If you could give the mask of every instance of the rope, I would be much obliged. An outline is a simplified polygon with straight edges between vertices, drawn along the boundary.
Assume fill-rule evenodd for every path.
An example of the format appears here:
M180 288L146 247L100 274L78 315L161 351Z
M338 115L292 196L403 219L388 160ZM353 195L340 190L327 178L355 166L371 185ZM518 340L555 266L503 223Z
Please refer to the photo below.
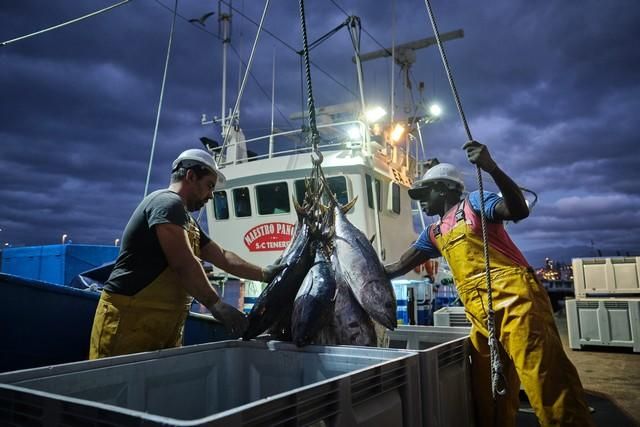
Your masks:
M12 43L54 30L80 21L94 16L110 10L120 6L127 3L132 0L124 0L118 3L96 11L91 13L74 19L54 26L25 35L9 40L0 43L0 47L8 45Z
M313 96L309 56L309 52L304 7L304 0L299 0L299 4L301 20L301 27L303 43L303 47L302 51L304 60L305 73L307 88L307 102L309 117L309 127L312 152L312 162L316 168L319 168L323 158L318 146L319 142L319 135L316 123L316 114Z
M506 383L503 371L503 367L499 351L499 343L496 335L495 316L493 306L488 241L485 212L485 203L482 177L480 167L476 164L476 174L480 196L480 209L483 249L485 265L485 276L487 288L487 303L488 307L487 320L487 327L489 334L488 342L490 351L492 391L493 398L496 399L498 395L506 395ZM441 40L433 12L430 4L430 0L425 0L425 3L437 43L448 80L455 99L456 105L462 121L469 141L473 140L452 75Z
M178 0L175 0L174 11L168 45L161 87L160 97L158 105L152 144L147 173L144 192L144 197L147 196L154 154L156 143L159 124L163 101L163 98L168 68L175 26L177 12Z

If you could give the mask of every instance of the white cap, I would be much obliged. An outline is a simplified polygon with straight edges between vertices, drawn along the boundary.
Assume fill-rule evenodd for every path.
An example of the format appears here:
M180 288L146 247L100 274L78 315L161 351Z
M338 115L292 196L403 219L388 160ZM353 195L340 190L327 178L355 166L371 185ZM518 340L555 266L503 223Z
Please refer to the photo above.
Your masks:
M423 176L421 180L416 181L409 191L409 196L414 199L420 199L423 194L424 196L424 189L430 185L439 182L446 184L449 189L455 190L464 191L464 182L460 173L454 165L447 163L440 163L430 168Z
M197 164L206 168L212 173L217 175L219 185L220 184L225 184L226 178L219 169L213 157L207 151L200 149L189 149L182 152L172 163L172 171L174 171L181 166L187 168L191 167Z

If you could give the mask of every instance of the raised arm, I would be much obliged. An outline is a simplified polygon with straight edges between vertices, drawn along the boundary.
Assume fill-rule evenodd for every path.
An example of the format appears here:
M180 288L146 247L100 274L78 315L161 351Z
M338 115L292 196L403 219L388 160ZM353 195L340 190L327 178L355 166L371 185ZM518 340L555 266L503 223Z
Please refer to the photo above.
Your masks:
M508 220L517 221L526 218L529 214L529 210L524 197L519 187L497 164L492 158L487 147L476 141L469 141L463 147L470 162L478 165L481 169L490 174L502 194L502 201L496 204L494 212L494 219L499 220Z

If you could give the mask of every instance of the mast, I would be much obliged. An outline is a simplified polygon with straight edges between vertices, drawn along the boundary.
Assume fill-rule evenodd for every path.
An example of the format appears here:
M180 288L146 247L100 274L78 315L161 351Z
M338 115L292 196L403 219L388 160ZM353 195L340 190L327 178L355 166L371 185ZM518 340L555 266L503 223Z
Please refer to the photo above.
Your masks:
M220 2L218 6L219 10L219 25L221 25L223 37L222 38L223 49L222 56L222 79L221 112L221 123L223 134L225 129L226 123L226 91L227 69L227 56L228 46L230 42L229 32L231 20L231 13L223 13L221 10Z

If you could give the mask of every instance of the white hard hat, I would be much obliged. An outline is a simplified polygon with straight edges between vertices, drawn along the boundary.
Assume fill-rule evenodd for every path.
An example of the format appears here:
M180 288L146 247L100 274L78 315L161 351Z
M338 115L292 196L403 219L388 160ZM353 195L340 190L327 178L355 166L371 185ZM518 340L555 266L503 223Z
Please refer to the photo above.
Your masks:
M449 189L455 190L464 191L464 182L460 173L454 165L447 163L441 163L432 167L423 175L422 179L416 181L408 192L410 197L414 199L420 199L424 194L424 190L430 185L439 182L446 184Z
M172 171L174 171L181 166L187 168L191 167L197 164L206 168L212 173L217 175L219 185L224 183L227 179L219 169L213 157L207 151L200 149L189 149L182 152L172 163Z

